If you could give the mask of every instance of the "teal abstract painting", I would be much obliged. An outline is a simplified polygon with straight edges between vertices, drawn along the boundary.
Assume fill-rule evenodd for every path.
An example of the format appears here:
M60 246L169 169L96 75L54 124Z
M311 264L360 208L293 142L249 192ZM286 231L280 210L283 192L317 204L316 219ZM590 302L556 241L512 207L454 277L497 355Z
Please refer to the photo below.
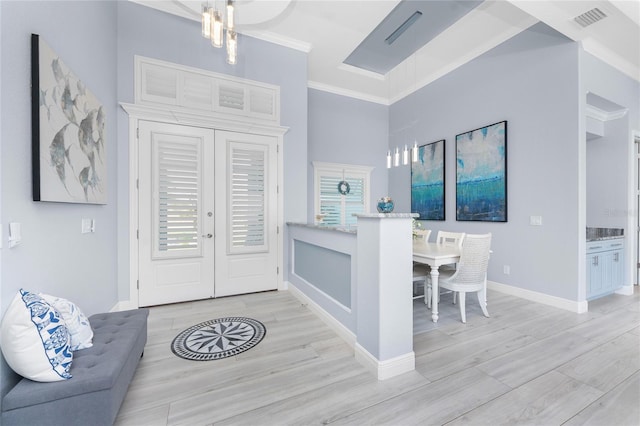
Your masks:
M445 154L445 139L421 146L418 151L418 161L412 163L411 180L411 212L419 214L418 220L445 220L445 164L444 160Z
M458 135L456 139L456 221L476 221L507 222L507 122L503 121Z

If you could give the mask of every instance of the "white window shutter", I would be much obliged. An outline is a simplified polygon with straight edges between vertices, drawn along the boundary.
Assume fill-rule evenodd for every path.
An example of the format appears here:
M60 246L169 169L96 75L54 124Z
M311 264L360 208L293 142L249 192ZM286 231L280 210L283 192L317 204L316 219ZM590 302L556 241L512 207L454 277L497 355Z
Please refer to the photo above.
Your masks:
M153 147L154 155L154 215L157 226L157 232L154 247L154 256L162 258L193 256L200 255L200 222L202 175L200 142L191 141L178 143L159 140Z
M320 213L325 215L323 222L328 225L339 225L343 224L342 215L342 196L338 190L338 184L342 179L341 175L324 174L320 176Z
M324 163L314 162L315 200L315 214L323 214L322 223L329 226L350 225L357 225L357 219L353 214L368 213L368 200L370 176L372 168L368 167L343 164ZM348 193L342 194L338 188L341 181L346 181L350 188Z
M171 105L177 105L178 101L178 71L174 69L169 68L147 63L141 63L141 101L145 101L155 103L161 103Z
M229 184L229 202L228 209L229 233L228 250L230 254L263 252L268 250L267 227L265 221L267 209L267 200L265 191L268 186L267 179L267 169L268 165L267 148L263 146L232 142L230 146L228 169L230 173Z

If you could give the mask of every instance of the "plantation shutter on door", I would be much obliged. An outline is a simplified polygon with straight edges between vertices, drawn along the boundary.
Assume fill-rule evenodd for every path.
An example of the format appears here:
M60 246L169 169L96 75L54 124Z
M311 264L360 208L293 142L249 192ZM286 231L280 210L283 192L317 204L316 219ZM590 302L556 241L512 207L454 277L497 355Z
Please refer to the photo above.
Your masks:
M179 144L160 139L153 147L154 203L153 203L155 226L157 233L154 239L154 258L163 258L197 256L201 256L201 247L199 242L200 228L201 196L200 190L202 177L200 144L195 141L186 141Z
M265 173L267 164L267 146L238 143L231 143L230 148L229 212L230 232L228 243L228 250L229 254L248 253L256 253L269 250L265 219L267 208L267 199L265 195L267 184L267 177Z

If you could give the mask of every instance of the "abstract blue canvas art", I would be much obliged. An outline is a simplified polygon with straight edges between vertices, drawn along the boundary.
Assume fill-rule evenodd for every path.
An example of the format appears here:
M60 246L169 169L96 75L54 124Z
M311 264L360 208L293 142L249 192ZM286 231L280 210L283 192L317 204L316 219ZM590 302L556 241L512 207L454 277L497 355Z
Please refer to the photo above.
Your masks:
M507 216L507 124L506 120L487 126L457 135L456 140L456 221L476 221L507 222Z
M419 214L418 220L445 220L445 164L444 160L445 150L445 139L418 147L418 161L412 163L411 182L411 212Z

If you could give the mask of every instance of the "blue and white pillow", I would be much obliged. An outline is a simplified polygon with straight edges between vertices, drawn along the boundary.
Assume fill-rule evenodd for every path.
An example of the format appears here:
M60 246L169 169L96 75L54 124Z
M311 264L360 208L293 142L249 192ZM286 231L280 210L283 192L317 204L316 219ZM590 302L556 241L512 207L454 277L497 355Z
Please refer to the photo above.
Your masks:
M72 377L69 371L71 366L73 355L70 348L70 337L66 324L58 311L37 294L20 289L6 311L2 321L2 331L0 345L5 360L15 372L28 379L41 382L50 382L68 379Z
M66 299L41 293L39 295L43 298L61 314L65 322L70 335L71 340L70 349L74 351L91 347L92 345L93 331L87 318L79 308L72 302Z

